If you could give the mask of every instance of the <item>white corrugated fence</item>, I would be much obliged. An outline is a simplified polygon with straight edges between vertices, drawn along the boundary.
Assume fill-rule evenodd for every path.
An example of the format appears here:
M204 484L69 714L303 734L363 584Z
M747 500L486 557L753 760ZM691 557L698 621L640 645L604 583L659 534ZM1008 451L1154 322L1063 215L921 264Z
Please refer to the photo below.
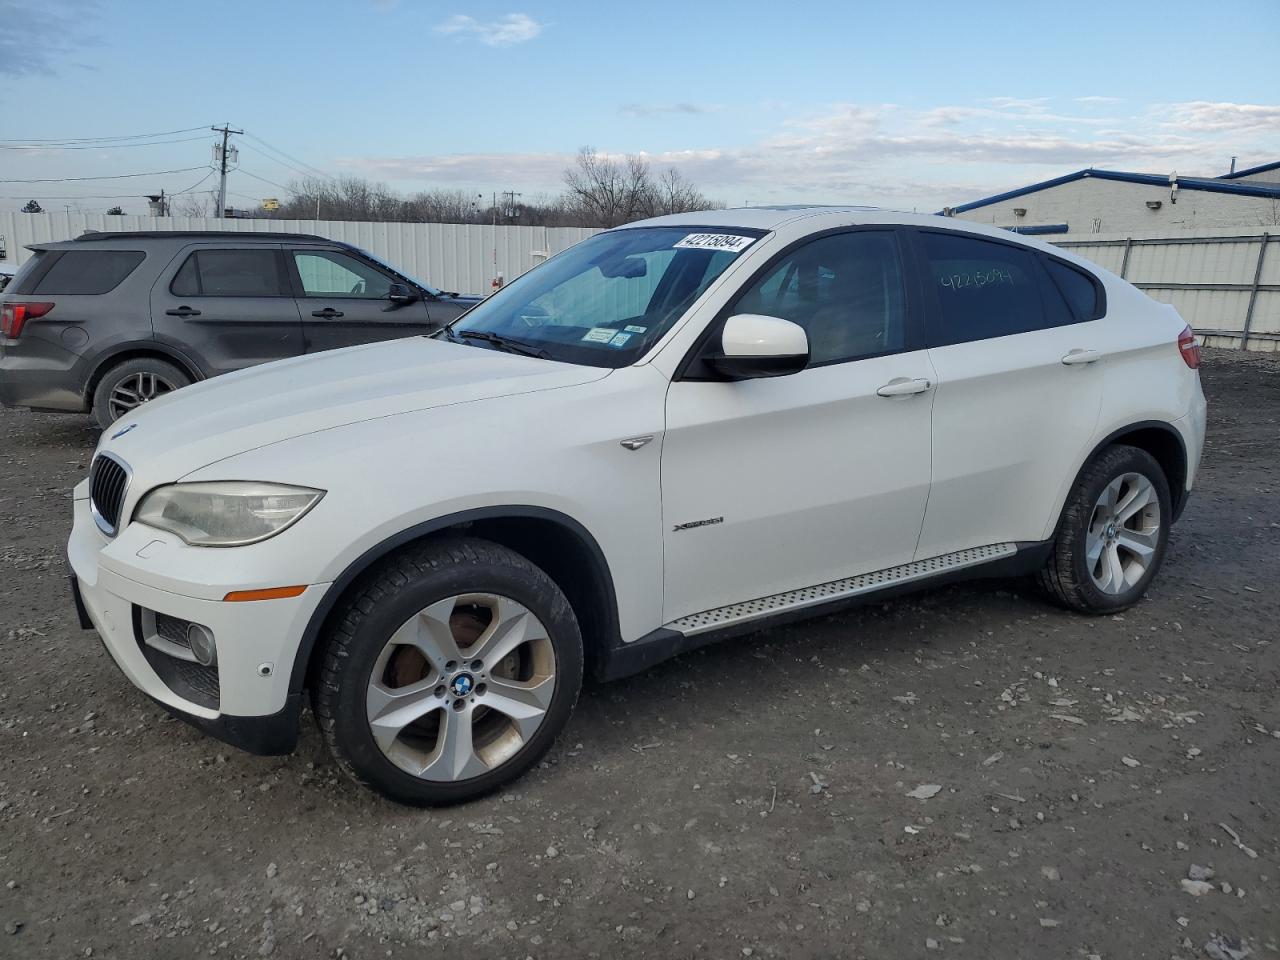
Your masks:
M112 231L153 230L218 230L238 232L285 232L318 235L356 245L421 280L442 289L473 294L488 294L495 274L502 274L507 282L550 256L597 232L588 228L544 227L303 220L233 219L93 215L69 213L32 214L0 212L0 237L4 237L5 262L20 263L28 257L27 244L75 238L87 230Z

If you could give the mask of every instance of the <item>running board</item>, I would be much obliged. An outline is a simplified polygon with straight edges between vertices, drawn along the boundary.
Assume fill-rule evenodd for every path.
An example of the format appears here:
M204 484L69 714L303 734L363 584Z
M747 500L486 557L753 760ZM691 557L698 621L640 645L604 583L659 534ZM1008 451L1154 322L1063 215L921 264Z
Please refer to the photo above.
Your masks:
M1012 556L1018 552L1015 543L1004 543L956 551L926 560L920 560L879 571L850 577L753 600L733 604L690 615L666 624L665 628L689 636L756 619L869 593Z

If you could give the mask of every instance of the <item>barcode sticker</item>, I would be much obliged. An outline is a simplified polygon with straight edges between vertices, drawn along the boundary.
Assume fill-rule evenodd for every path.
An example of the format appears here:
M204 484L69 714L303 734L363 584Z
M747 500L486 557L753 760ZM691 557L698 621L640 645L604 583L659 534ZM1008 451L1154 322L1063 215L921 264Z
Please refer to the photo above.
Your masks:
M687 235L673 246L677 249L685 248L719 250L735 253L741 252L757 238L751 237L717 233L698 233Z

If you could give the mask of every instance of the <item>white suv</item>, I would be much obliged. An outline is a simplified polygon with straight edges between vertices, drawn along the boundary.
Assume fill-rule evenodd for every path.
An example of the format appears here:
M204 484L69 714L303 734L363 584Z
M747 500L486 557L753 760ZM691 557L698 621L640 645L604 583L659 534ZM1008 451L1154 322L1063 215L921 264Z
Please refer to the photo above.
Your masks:
M260 754L292 751L305 691L336 759L355 778L394 800L421 805L468 799L513 779L538 761L568 720L586 667L602 678L620 678L718 637L948 578L1036 574L1052 598L1083 612L1114 612L1136 602L1155 575L1198 468L1205 420L1197 341L1175 311L1095 266L1045 244L965 222L853 208L769 207L669 216L598 234L523 276L438 334L284 360L198 384L148 404L104 433L87 479L76 487L70 552L82 625L96 628L120 669L151 698L211 733Z

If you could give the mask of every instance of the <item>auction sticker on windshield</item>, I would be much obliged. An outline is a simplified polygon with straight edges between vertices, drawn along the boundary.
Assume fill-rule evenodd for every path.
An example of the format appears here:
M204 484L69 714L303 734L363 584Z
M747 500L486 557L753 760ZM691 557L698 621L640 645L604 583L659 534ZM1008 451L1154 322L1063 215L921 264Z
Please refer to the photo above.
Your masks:
M688 235L673 245L675 249L704 249L721 250L735 253L740 252L757 239L753 237L714 233L699 233Z

